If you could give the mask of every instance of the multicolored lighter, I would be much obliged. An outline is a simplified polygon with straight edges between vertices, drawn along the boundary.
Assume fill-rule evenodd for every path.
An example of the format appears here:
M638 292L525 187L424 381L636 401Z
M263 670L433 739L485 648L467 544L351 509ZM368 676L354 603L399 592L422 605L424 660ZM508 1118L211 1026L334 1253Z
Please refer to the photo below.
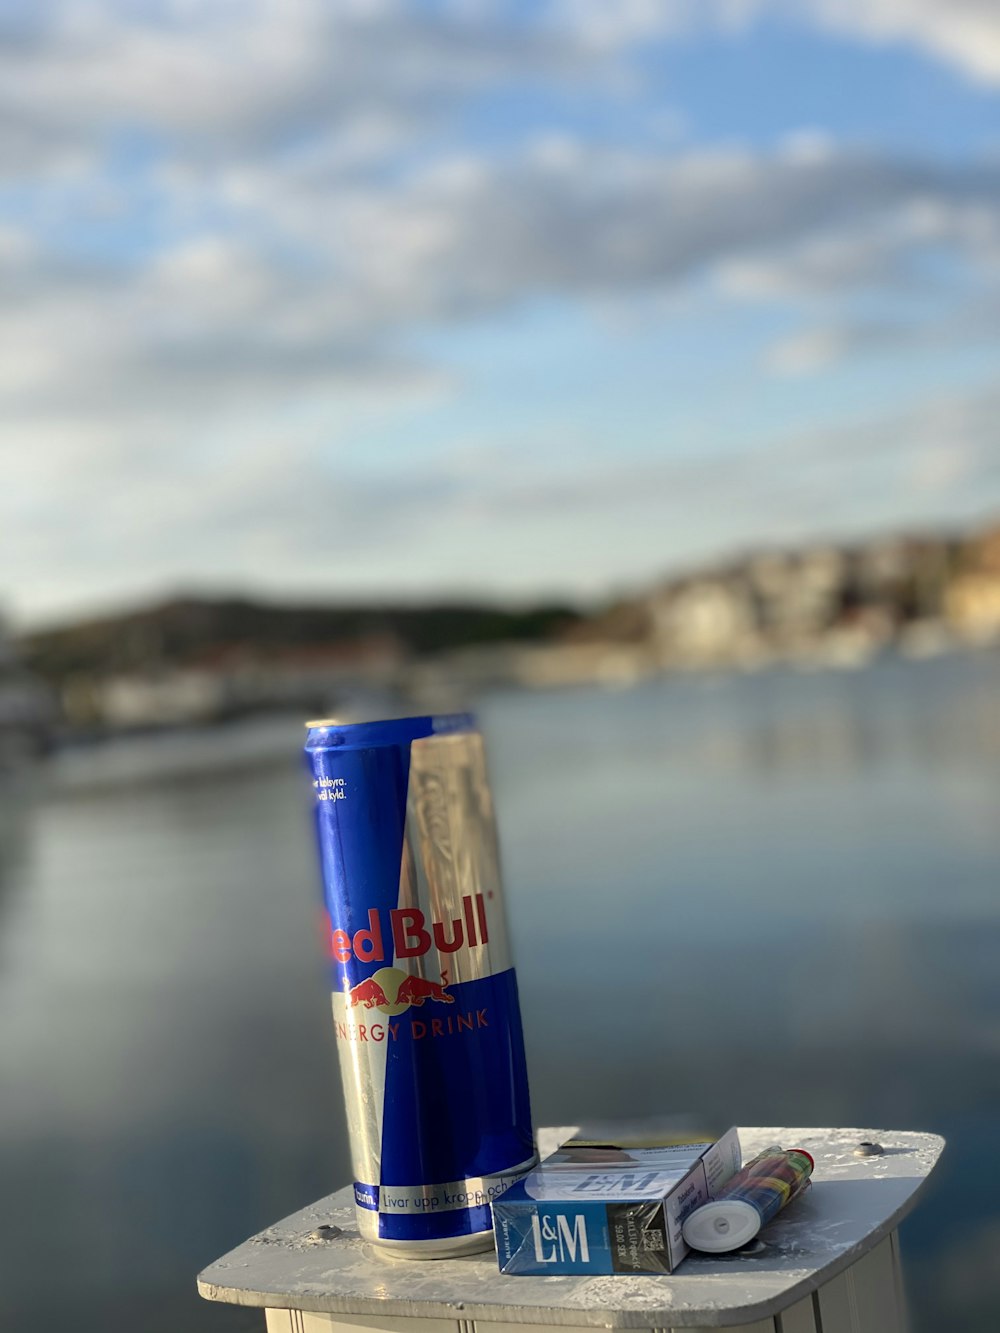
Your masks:
M785 1150L774 1144L749 1162L721 1188L715 1200L694 1210L683 1223L683 1238L692 1249L717 1253L737 1249L751 1240L784 1206L807 1186L814 1167L814 1161L809 1153L801 1149Z

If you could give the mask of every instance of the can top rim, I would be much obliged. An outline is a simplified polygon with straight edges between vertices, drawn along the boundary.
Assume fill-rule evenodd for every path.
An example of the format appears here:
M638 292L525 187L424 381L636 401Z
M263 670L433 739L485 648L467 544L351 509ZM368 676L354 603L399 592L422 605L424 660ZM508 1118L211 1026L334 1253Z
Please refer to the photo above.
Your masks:
M343 722L334 718L311 720L305 724L309 732L307 749L315 731L321 734L315 738L318 748L332 747L336 748L375 744L404 744L413 740L476 729L475 717L468 713L456 713L370 720L351 722Z

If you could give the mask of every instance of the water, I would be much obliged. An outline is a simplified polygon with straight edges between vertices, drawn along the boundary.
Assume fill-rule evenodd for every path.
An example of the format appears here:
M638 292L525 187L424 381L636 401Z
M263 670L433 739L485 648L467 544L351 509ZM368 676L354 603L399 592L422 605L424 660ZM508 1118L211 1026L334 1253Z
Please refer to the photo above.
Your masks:
M916 1332L993 1333L1000 1317L1000 1143L1000 821L997 817L1000 656L983 654L924 663L887 662L860 673L673 680L617 694L588 690L494 697L481 706L496 791L537 1123L564 1123L580 1116L689 1110L715 1123L851 1124L937 1130L950 1139L938 1177L902 1236ZM195 1272L244 1237L348 1180L347 1158L316 920L315 864L295 726L220 735L194 773L171 772L161 755L183 753L184 741L141 755L76 756L34 799L6 798L0 819L0 1170L4 1211L0 1327L194 1333L263 1328L260 1314L201 1303L194 1290Z

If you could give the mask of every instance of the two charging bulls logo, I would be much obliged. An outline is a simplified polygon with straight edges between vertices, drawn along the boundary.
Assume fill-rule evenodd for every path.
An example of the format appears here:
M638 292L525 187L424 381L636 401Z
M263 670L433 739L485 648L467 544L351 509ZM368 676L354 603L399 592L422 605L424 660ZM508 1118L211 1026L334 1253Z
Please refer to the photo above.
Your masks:
M376 1009L391 1016L402 1013L411 1006L421 1007L427 1000L454 1004L454 996L448 991L447 973L442 973L441 983L434 982L394 967L380 968L371 976L346 992L348 1007L352 1009L362 1005L366 1010Z

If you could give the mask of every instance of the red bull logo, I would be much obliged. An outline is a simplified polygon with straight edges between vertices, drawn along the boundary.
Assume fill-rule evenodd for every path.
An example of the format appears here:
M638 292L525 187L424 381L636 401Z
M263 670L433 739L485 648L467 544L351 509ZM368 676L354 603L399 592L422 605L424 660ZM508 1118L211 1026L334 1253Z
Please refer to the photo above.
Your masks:
M346 991L347 1009L354 1009L360 1006L367 1010L375 1009L393 1016L403 1012L412 1006L422 1007L427 1000L449 1004L454 1004L454 997L448 990L447 973L443 974L440 982L432 981L420 976L404 972L399 968L390 967L379 969L375 974Z
M380 984L373 978L369 978L348 991L348 1005L351 1009L362 1004L369 1010L374 1007L385 1008L389 1002Z
M410 975L401 985L397 993L396 1002L422 1006L425 1000L429 999L450 1004L454 1003L454 998L447 990L445 985L432 982L418 976Z
M328 942L329 955L338 963L346 963L353 958L364 963L385 961L384 939L391 936L394 959L416 958L427 954L432 946L442 953L453 953L464 947L474 948L489 942L488 925L483 894L463 895L461 899L461 915L448 922L435 920L428 925L424 912L419 907L390 909L387 914L388 930L384 931L383 916L376 907L368 911L368 926L350 934L342 929L334 929L331 921Z
M446 1038L490 1027L487 1007L470 1009L423 1020L412 1017L404 1024L390 1020L412 1007L420 1008L428 1001L449 1006L455 1004L455 996L449 991L446 972L438 982L391 967L380 969L372 976L345 991L347 1012L335 1020L339 1039L355 1042L394 1043L403 1035L414 1041L430 1038ZM370 1021L360 1022L360 1010L373 1011ZM386 1015L389 1021L378 1021L380 1015Z

